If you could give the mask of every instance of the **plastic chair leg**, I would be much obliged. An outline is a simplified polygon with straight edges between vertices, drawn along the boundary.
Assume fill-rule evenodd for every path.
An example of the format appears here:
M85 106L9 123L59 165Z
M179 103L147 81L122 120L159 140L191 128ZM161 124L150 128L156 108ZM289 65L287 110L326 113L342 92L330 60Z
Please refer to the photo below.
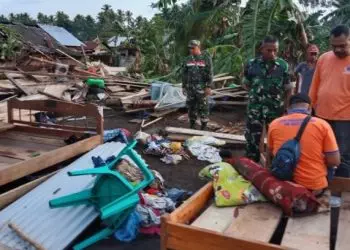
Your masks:
M121 211L125 211L127 209L136 205L139 201L139 197L137 193L135 194L129 194L125 195L119 199L113 202L112 202L105 206L99 209L101 214L100 216L102 220L109 218L111 216L112 216Z
M91 198L92 198L92 194L91 189L87 189L89 190L86 190L69 195L65 196L55 199L49 201L49 206L52 208L64 207L73 205L88 204Z
M72 248L75 250L80 250L84 249L93 244L113 234L115 230L112 229L108 227L104 229L90 237L80 243L79 243Z

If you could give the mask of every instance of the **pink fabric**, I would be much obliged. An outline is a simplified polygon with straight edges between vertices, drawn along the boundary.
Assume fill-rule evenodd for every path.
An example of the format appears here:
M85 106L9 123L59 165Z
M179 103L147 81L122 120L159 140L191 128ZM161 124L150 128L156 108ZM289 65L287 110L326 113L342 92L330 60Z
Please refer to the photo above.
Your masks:
M139 229L139 232L143 234L153 235L158 234L156 235L160 235L160 226L154 226L150 227L143 227Z
M293 182L283 181L280 180L271 175L269 171L253 161L244 157L232 158L225 161L232 165L243 177L252 182L255 187L268 199L275 204L281 207L283 211L286 215L291 216L302 213L313 213L317 211L320 204L317 200L313 193L306 188Z

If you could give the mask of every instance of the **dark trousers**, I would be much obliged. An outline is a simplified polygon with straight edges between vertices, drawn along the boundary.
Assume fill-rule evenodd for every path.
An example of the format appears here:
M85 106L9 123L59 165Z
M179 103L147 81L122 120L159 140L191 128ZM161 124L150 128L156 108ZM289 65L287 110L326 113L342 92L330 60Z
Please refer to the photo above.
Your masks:
M338 145L341 157L341 163L338 167L335 173L335 176L344 177L350 178L350 121L332 121L328 120L328 122L331 126L334 132Z

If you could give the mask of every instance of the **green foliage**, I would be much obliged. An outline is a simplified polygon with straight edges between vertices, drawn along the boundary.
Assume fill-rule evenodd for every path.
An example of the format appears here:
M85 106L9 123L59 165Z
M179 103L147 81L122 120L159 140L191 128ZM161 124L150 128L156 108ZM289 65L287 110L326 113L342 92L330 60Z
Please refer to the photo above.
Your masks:
M241 74L243 65L247 60L255 56L257 46L264 37L269 34L276 36L280 42L281 56L288 60L289 64L292 66L302 59L306 41L301 38L305 29L309 42L316 43L324 51L328 49L328 38L331 27L340 23L350 24L350 0L248 0L245 8L241 7L241 0L189 0L185 3L180 4L178 0L156 0L152 6L159 9L160 13L149 20L140 16L136 17L129 11L115 10L109 4L103 5L95 20L91 15L77 15L72 19L61 10L54 15L38 14L36 21L26 13L16 14L11 14L7 17L0 15L0 21L8 21L32 24L36 22L61 26L65 28L83 41L90 40L98 37L104 42L114 36L124 36L133 41L133 46L137 46L142 53L142 70L146 77L178 82L181 70L180 66L183 59L188 53L187 44L190 39L197 39L201 41L203 50L211 54L213 58L215 74L224 73L231 73L239 78ZM301 12L297 6L297 2L304 6L322 10L331 6L333 10L324 17L322 11L311 14Z
M5 26L1 24L0 25L0 60L11 60L15 57L17 52L19 51L21 47L20 36L15 32Z

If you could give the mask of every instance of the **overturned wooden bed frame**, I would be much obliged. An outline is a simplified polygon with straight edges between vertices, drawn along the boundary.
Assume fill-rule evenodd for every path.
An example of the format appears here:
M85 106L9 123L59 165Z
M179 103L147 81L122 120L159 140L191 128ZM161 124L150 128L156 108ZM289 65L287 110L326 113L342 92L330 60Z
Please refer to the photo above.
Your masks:
M8 100L8 124L3 123L0 127L0 186L4 185L20 178L47 168L90 150L103 142L103 115L97 106L92 104L83 105L54 100L35 100L21 101L17 99ZM88 124L84 127L75 124L71 125L64 125L36 122L32 115L38 112L53 112L58 117L79 117L86 116L86 121L90 118L95 119L96 127L88 127ZM73 135L78 137L88 133L93 136L69 145L64 144L64 140Z
M269 203L251 204L241 208L217 208L213 205L207 208L208 204L213 198L213 191L212 184L208 183L183 204L173 212L162 217L161 232L161 250L184 250L265 250L298 249L317 250L330 249L330 237L331 219L330 212L321 213L304 217L293 218L289 218L284 233L281 245L273 244L269 243L282 217L282 213L280 209ZM343 203L340 210L337 239L335 250L345 250L350 249L350 237L349 233L350 227L350 179L342 178L335 178L330 186L331 191L342 193ZM228 227L223 228L222 225L226 217ZM201 212L203 214L198 217Z

